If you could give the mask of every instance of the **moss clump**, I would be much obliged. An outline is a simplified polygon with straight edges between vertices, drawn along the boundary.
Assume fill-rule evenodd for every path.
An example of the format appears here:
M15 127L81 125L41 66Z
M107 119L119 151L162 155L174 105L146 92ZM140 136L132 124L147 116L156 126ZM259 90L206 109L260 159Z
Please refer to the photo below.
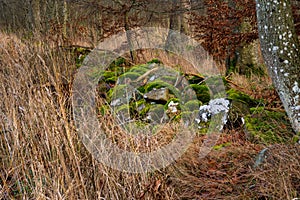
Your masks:
M195 92L198 100L200 100L203 104L204 102L204 104L209 102L210 100L210 93L209 88L205 85L191 84L190 86Z
M130 119L131 119L131 112L132 108L127 104L125 104L120 106L119 106L114 109L114 113L116 116L116 118L122 121L126 121Z
M193 100L198 100L196 94L196 93L193 88L189 85L190 86L185 87L182 92L182 100L183 102L187 102Z
M102 116L104 116L109 113L110 109L108 105L103 105L99 107L98 110L98 114Z
M290 124L287 116L285 113L281 112L268 111L261 107L257 108L250 108L251 115L245 117L245 121L246 129L250 136L254 141L259 142L266 144L275 143L285 143L291 140L294 135L293 130Z
M203 82L205 78L205 77L199 74L200 75L195 75L187 77L188 83L191 84L199 84Z
M238 91L234 89L231 89L227 91L228 99L233 100L240 101L247 104L250 107L254 107L258 105L259 103L260 102L252 98L248 95L242 92Z
M186 111L199 111L199 107L203 104L198 100L192 100L190 101L189 101L183 105L183 109Z
M112 78L110 77L115 77L118 75L114 72L110 71L105 71L101 73L101 76L105 79Z
M160 80L168 83L174 85L175 81L176 83L177 77L173 76L163 76L158 79L159 80Z
M149 70L146 66L145 68L145 65L139 65L132 67L129 71L129 72L133 72L137 73L141 75L145 73Z
M167 117L165 113L164 106L164 105L159 104L155 104L151 106L149 112L147 113L147 117L150 121L151 122L157 123L161 123L165 121L167 118L165 117Z
M120 67L121 66L127 65L128 63L125 58L121 57L117 58L113 63L113 65Z
M131 102L131 106L133 109L132 114L133 112L133 116L132 117L136 119L141 119L145 118L147 113L150 109L151 105L148 103L147 103L145 99L142 99L137 101Z
M136 80L139 76L140 78L140 74L135 72L129 72L125 73L119 76L118 80L118 84L128 84L130 82Z
M161 64L163 63L159 60L160 59L155 58L146 63L149 64L154 63Z
M106 83L115 84L117 80L117 77L115 76L110 78L109 78L105 80Z
M108 95L109 99L114 99L125 98L127 94L127 85L116 85L112 90L111 88L108 92Z
M178 98L182 97L181 96L180 93L177 89L177 88L170 84L160 80L155 80L155 81L148 83L145 87L145 92L148 92L155 88L157 89L164 88L168 88L171 94L173 94Z
M164 106L165 110L169 109L168 108L169 103L172 101L175 103L179 103L177 108L180 109L180 100L177 98L170 98Z
M225 142L227 143L223 143L219 145L216 145L212 148L215 150L219 150L223 148L231 145L231 142Z

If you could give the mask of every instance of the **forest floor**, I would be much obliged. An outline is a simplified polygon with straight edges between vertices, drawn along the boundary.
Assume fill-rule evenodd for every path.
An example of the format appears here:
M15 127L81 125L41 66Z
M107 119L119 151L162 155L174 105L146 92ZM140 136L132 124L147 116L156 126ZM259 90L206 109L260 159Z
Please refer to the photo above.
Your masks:
M72 87L75 72L79 70L84 57L89 51L82 53L82 49L51 48L48 44L37 41L27 41L10 34L0 33L0 164L0 199L261 199L300 199L300 151L299 138L293 132L271 81L267 75L231 73L223 77L228 97L232 101L244 102L249 108L244 112L233 112L231 123L226 125L217 142L204 158L199 157L200 147L207 138L206 134L201 133L197 134L183 155L170 165L152 172L138 173L127 173L113 169L100 162L95 155L90 153L90 148L85 145L72 116ZM157 135L155 143L164 143L172 137L172 127ZM130 139L116 128L109 136L118 142ZM107 80L108 88L103 97L109 96L116 84L116 77L109 76ZM186 78L189 74L191 79L204 78L199 74L183 69ZM111 124L105 121L104 126L110 130ZM121 68L132 68L133 64L129 67L119 63ZM133 147L138 148L138 143L134 143ZM170 65L170 60L162 63ZM175 70L182 70L178 65ZM197 97L203 98L200 92ZM148 61L154 58L146 57Z

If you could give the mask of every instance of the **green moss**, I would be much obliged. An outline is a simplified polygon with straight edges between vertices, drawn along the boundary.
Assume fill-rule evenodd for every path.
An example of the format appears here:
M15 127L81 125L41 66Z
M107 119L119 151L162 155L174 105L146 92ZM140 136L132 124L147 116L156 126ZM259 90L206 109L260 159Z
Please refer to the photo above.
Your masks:
M177 77L173 76L162 76L164 77L159 77L161 78L157 79L168 83L174 85L175 81L176 83Z
M227 121L228 128L235 129L233 128L238 128L242 126L243 123L241 119L250 114L250 110L247 104L243 102L235 100L232 100L231 103L228 115L228 123Z
M99 115L106 116L104 115L108 114L109 110L110 110L109 106L105 105L103 105L99 107L98 110L98 114L101 114Z
M140 119L146 118L145 117L147 113L150 109L151 105L148 103L147 103L145 99L140 99L142 100L139 100L135 102L131 102L132 108L135 109L131 112L135 114L134 115L133 117L137 119L137 118Z
M115 72L109 71L105 71L101 73L102 77L104 77L104 79L109 79L107 78L115 77L117 74Z
M107 83L111 83L112 84L116 83L117 79L118 78L114 76L114 77L109 78L105 79L106 84Z
M119 98L123 98L125 97L127 85L116 85L114 88L110 89L108 93L108 97L111 99L112 98L116 99Z
M204 104L209 102L210 100L210 93L209 88L205 85L191 84L190 86L195 92L198 100L200 100L203 104L204 102Z
M231 145L231 142L225 142L227 143L223 143L219 145L216 145L212 148L215 150L219 150L223 148Z
M143 86L141 86L136 89L141 93L145 93L145 87Z
M128 104L124 104L126 105L123 105L116 107L115 112L118 112L116 113L120 112L124 112L129 113L130 111L131 110L129 105Z
M293 130L287 116L285 113L281 112L268 111L261 107L257 108L250 108L251 115L245 117L245 123L247 132L250 134L251 139L257 142L266 144L275 143L285 143L290 142L294 135Z
M150 61L146 63L148 64L155 63L159 64L163 64L162 63L159 59L155 58Z
M140 78L140 74L135 72L127 72L123 74L118 77L118 83L121 84L126 84L127 81L133 81L137 79L139 76Z
M197 75L193 76L191 76L187 77L188 83L191 84L199 84L204 81L204 79L205 77L199 74L200 75L195 76Z
M240 101L247 104L249 107L253 107L257 106L260 102L252 98L248 95L242 92L238 91L234 89L231 89L227 91L228 99L233 100Z
M168 104L172 101L175 103L179 103L177 108L180 109L180 100L177 98L170 98L164 106L164 109L167 110L168 108Z
M118 58L112 63L116 66L122 66L127 64L127 62L125 58L121 57Z
M164 106L160 104L155 104L151 106L149 112L148 111L148 116L150 116L152 122L159 123L161 123L163 118L166 116L165 113Z
M190 101L189 101L183 105L184 110L191 111L199 111L199 108L202 104L203 103L198 100L192 100Z
M145 92L148 92L155 88L157 89L162 88L167 88L169 89L171 94L173 94L178 98L182 97L181 96L180 93L177 89L177 88L170 84L160 80L155 80L155 81L148 83L145 87Z
M144 66L146 65L139 65L132 67L129 71L129 72L133 72L137 73L141 75L147 72L149 69Z

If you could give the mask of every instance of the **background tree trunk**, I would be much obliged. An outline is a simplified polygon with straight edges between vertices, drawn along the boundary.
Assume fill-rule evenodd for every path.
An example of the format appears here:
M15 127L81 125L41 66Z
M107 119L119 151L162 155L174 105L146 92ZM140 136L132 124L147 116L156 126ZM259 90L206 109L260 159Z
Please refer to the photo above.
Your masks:
M300 132L300 79L299 81L300 73L300 64L299 45L299 41L295 32L294 24L291 9L291 5L289 0L276 0L272 1L266 0L256 0L256 6L258 25L259 36L260 40L262 53L266 64L269 70L270 75L292 124L293 128L296 132Z

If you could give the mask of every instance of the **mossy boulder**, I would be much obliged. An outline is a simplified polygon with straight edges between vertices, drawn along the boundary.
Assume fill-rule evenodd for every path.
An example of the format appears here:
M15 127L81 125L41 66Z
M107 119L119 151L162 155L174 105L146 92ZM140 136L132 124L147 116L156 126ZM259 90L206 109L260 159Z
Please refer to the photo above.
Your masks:
M156 124L162 123L167 121L168 119L168 118L165 111L164 106L164 105L159 104L155 104L151 106L147 114L146 119L150 122Z
M286 113L282 112L269 111L264 109L262 106L257 108L251 108L250 110L251 114L245 117L245 126L246 131L250 137L250 139L256 142L265 144L280 143L286 143L293 140L294 133Z
M204 104L209 102L210 100L210 93L209 88L205 85L191 84L190 87L195 91L197 99L203 103Z
M177 103L178 103L178 107L180 107L180 100L177 98L173 98L175 97L171 98L166 102L166 104L164 106L165 110L169 109L168 108L169 103L170 105L170 102Z
M133 66L129 71L129 72L133 72L137 73L141 75L145 73L149 70L146 66L145 68L145 65L136 65L138 66Z
M188 81L189 84L200 84L204 81L205 77L199 74L200 75L196 75L188 76L186 77Z
M134 109L133 114L133 118L137 119L141 119L145 118L147 113L150 109L151 105L148 103L147 103L145 99L140 99L140 100L132 102L131 103L131 107Z
M181 96L181 95L177 88L170 84L160 80L155 80L155 81L148 83L145 87L145 92L149 92L155 88L156 89L164 88L168 88L170 93L175 95L176 98L180 98Z
M114 109L114 114L116 115L116 119L118 119L121 123L124 122L129 121L131 118L131 110L132 110L129 105L125 104L120 106L119 106Z
M123 104L128 104L133 96L133 92L129 90L128 86L126 85L116 85L115 87L109 90L108 95L107 95L110 100L110 105L113 106L119 106Z
M258 105L260 102L252 98L248 95L240 91L238 91L234 89L231 89L226 92L227 94L227 98L231 100L239 101L245 103L250 107L254 107Z
M168 83L172 85L174 85L176 83L177 77L173 76L163 76L158 79L159 80L160 80Z
M186 87L182 90L181 95L182 93L182 102L184 103L192 100L196 100L200 101L197 98L195 90L190 86L190 85Z
M123 74L118 77L117 85L118 84L128 84L133 81L134 81L141 76L139 75L141 74L134 72L127 72Z
M183 106L183 110L186 111L193 111L191 112L195 111L199 111L199 108L202 104L202 102L198 100L193 100L186 102Z

